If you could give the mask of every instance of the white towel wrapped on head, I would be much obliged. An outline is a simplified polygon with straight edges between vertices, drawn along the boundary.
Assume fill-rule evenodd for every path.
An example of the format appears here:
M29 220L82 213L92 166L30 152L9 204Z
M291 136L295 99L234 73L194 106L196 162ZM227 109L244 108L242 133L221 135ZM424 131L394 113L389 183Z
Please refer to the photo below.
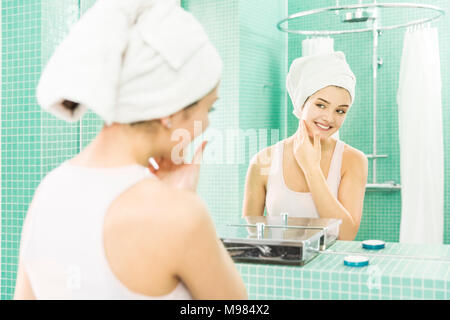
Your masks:
M344 88L348 91L351 97L351 103L353 103L355 95L355 89L356 79L345 59L344 53L337 50L336 52L322 53L298 58L293 61L289 70L286 81L286 86L290 97L294 107L293 113L297 118L301 119L301 111L304 104L307 99L316 92L325 87L332 85Z
M78 121L88 108L98 114L106 123L129 123L160 118L170 115L197 101L213 90L220 80L223 62L199 22L189 13L184 11L174 0L98 0L94 6L84 14L57 48L44 69L37 90L37 99L42 108L67 121ZM75 110L71 111L62 105L65 99L79 104Z

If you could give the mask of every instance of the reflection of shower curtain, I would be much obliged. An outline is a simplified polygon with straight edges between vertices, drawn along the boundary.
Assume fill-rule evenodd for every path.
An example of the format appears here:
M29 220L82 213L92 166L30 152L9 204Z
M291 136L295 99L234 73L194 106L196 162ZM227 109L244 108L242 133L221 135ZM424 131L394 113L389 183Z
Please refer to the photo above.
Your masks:
M332 52L334 51L334 39L330 37L315 37L310 39L306 39L302 41L302 56L307 56L321 53ZM337 132L333 134L333 138L339 139L339 132Z
M400 242L425 243L443 243L443 216L444 200L443 196L444 186L442 115L440 63L437 29L428 27L412 31L408 30L405 34L400 72L399 86L397 95L399 122L400 150L400 167L402 190L402 210L400 230Z

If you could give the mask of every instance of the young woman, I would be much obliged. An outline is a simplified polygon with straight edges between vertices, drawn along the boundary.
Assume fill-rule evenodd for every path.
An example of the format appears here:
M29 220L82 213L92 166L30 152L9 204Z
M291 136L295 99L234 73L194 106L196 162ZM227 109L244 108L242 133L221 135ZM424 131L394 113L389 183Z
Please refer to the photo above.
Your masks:
M196 152L192 164L177 164L172 152L181 145L173 138L175 131L187 133L194 139L194 122L200 122L203 128L208 127L208 114L217 98L222 62L199 23L171 1L122 1L100 0L81 19L51 58L42 76L38 89L38 98L42 107L64 119L77 121L86 106L101 116L106 124L93 142L80 153L48 174L37 189L27 215L22 235L19 267L15 293L17 299L247 299L246 289L232 260L218 238L211 218L205 205L195 192L198 179L200 158L205 143ZM149 158L154 158L157 167L151 174L147 167Z
M355 77L349 67L342 52L335 52L326 54L297 58L291 65L287 79L287 88L294 106L294 113L299 119L299 126L295 134L261 151L252 159L247 174L243 207L243 216L263 215L266 206L268 215L276 216L286 211L290 216L317 218L336 218L341 220L339 240L354 240L360 224L367 177L367 159L362 152L332 137L342 125L354 99Z

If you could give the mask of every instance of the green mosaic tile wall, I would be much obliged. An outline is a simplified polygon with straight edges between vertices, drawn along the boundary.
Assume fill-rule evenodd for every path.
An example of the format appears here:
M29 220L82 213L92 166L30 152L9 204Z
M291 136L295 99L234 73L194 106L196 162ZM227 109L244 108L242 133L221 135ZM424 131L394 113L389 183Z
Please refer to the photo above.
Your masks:
M63 0L57 1L2 1L2 64L1 153L2 194L1 209L1 255L0 300L13 298L17 268L22 224L35 190L43 177L51 170L76 154L89 143L102 126L100 119L92 113L87 113L79 123L69 124L41 111L35 97L35 90L43 67L57 45L65 36L72 25L93 1Z
M1 205L1 254L0 299L6 299L11 298L13 293L17 268L17 257L23 219L35 189L42 178L41 170L42 158L41 114L34 95L34 89L39 77L41 69L41 52L42 36L40 32L41 20L41 10L39 2L21 1L2 1L2 58L1 145L2 200Z
M400 184L398 121L396 98L403 42L404 29L383 31L379 39L378 55L383 59L383 66L378 70L377 91L377 154L389 155L387 158L378 159L376 164L377 172L376 181L380 183L392 181ZM340 132L340 138L348 144L368 154L372 154L373 137L372 76L372 33L356 33L348 35L333 35L335 51L343 51L357 79L355 102ZM417 0L411 1L377 1L377 3L421 3L439 6L448 13L432 24L439 29L439 39L441 63L444 150L445 171L444 208L444 243L450 244L450 120L450 67L448 58L450 50L450 2L442 0L424 1ZM371 238L382 239L386 241L398 241L401 215L401 192L367 192L365 200L362 221L356 240L362 240ZM349 24L339 23L340 17L331 15L318 15L292 24L291 26L308 30L331 30L355 28ZM411 21L423 16L424 12L412 9L400 11L396 9L392 11L386 10L380 11L381 25L390 25ZM335 5L335 1L325 0L315 1L289 1L289 15L301 11L326 7ZM305 36L297 35L289 35L288 56L288 64L301 55L301 43ZM298 123L295 117L288 112L288 133L292 134L296 130ZM368 184L372 182L372 160L369 160ZM356 1L339 1L340 5L356 4ZM292 111L291 101L288 107ZM359 28L366 27L363 23Z

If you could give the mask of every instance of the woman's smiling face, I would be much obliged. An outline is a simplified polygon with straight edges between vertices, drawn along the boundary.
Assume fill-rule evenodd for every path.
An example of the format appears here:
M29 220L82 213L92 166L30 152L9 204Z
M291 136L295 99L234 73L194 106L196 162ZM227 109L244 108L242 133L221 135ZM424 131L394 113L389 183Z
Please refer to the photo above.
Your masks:
M342 125L349 110L351 103L351 96L347 90L336 86L327 86L310 96L306 101L302 109L301 120L305 120L309 132L311 137L313 137L315 133L319 135L321 139L326 139L335 133Z

